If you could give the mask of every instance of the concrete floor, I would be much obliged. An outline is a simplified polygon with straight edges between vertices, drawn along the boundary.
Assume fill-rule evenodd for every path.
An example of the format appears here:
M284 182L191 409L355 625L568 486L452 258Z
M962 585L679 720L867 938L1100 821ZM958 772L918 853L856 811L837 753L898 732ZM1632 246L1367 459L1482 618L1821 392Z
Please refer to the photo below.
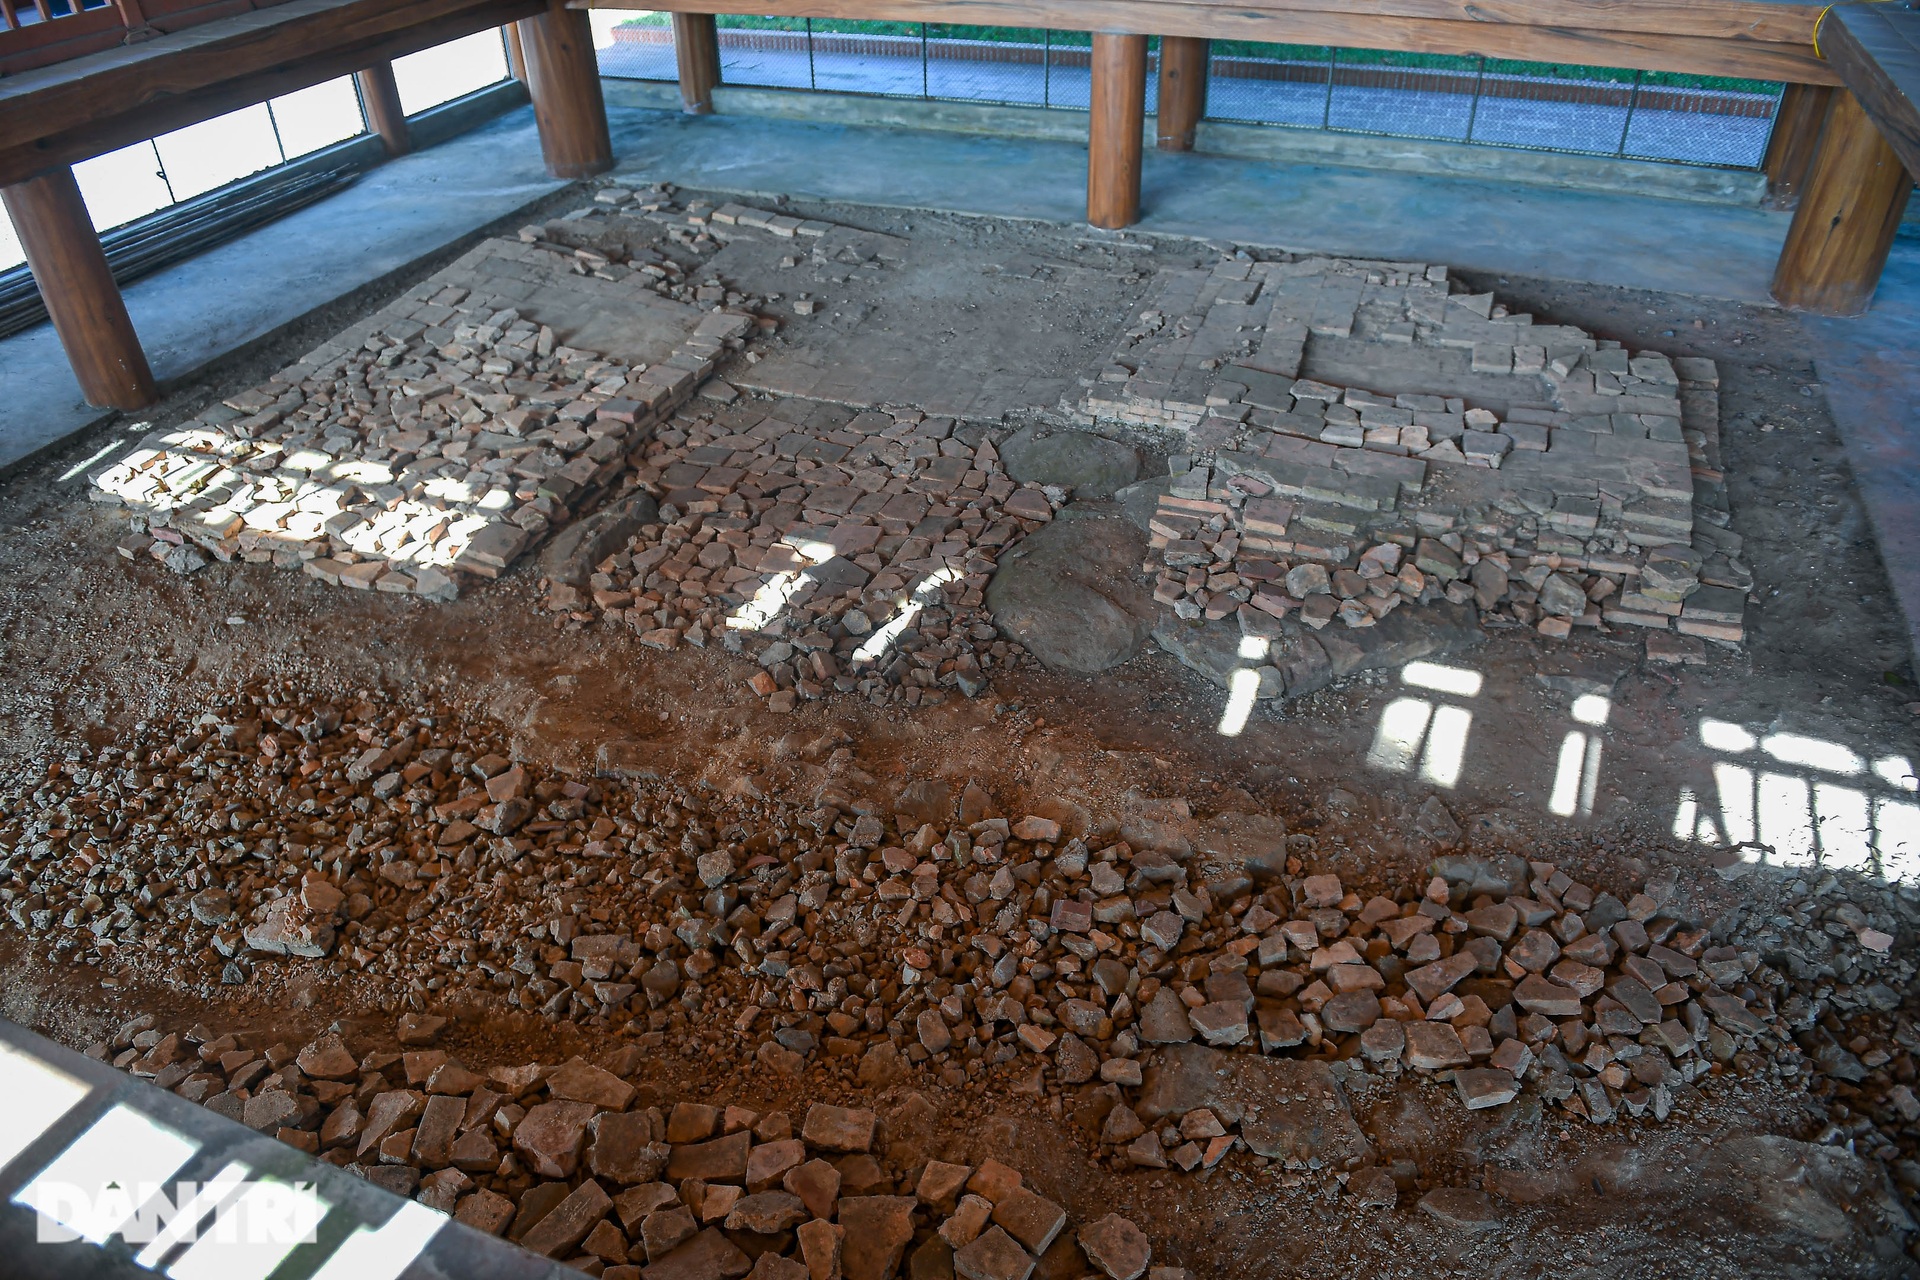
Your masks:
M1761 211L1471 180L1148 151L1144 168L1141 231L1211 237L1269 246L1443 262L1465 267L1763 302L1787 218ZM648 113L654 119L620 151L620 173L735 190L1068 222L1084 220L1085 146L1062 142L909 132L755 118Z
M522 108L441 145L376 167L340 194L141 281L125 290L129 313L161 384L174 383L370 283L408 266L562 186L545 175L530 108ZM44 324L0 342L0 470L113 415L85 405L51 326Z
M1754 209L1464 179L1148 151L1140 231L1219 238L1276 247L1442 262L1469 268L1763 303L1788 216ZM557 188L542 175L531 110L524 107L456 140L375 170L349 191L130 288L128 304L161 379L177 379L384 275L394 272ZM620 174L743 193L788 195L1072 223L1084 218L1085 147L1075 143L617 108L610 111ZM1912 438L1920 413L1920 244L1908 234L1897 242L1873 313L1859 320L1808 320L1807 331L1906 616L1920 620L1920 452ZM45 326L0 343L0 468L105 417L81 404L56 341Z
M1808 317L1803 320L1832 414L1845 440L1855 478L1867 506L1883 560L1913 635L1916 658L1920 659L1920 551L1920 241L1909 234L1897 241L1873 308L1865 318L1843 320Z

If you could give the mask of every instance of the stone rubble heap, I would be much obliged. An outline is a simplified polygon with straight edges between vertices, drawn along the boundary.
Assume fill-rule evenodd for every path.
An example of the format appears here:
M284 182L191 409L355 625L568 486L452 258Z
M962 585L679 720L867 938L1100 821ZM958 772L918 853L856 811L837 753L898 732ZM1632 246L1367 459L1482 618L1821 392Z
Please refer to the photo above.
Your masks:
M188 732L143 728L122 746L44 767L8 789L0 835L0 905L43 953L187 985L249 982L272 954L322 961L316 972L351 977L356 999L424 1004L449 992L694 1055L720 1045L781 1076L814 1069L880 1086L916 1069L926 1083L971 1093L1009 1088L1069 1104L1124 1165L1214 1166L1239 1146L1297 1176L1351 1174L1365 1167L1341 1085L1416 1075L1450 1084L1468 1110L1510 1102L1524 1086L1592 1123L1665 1113L1708 1081L1761 1075L1816 1084L1849 1124L1881 1125L1876 1156L1915 1157L1914 1027L1897 1012L1914 967L1891 948L1916 923L1913 905L1889 891L1865 906L1836 900L1832 877L1758 936L1742 913L1695 921L1670 873L1622 899L1515 856L1440 858L1432 882L1388 896L1305 873L1279 819L1229 812L1199 823L1178 800L1117 822L1055 800L1008 818L982 788L921 780L886 797L834 735L795 746L792 773L701 794L661 781L671 747L608 743L599 779L543 775L442 715L253 695L208 713ZM1201 1077L1233 1083L1226 1097L1185 1106ZM1424 827L1459 833L1434 800ZM1781 941L1805 919L1806 940Z
M601 562L572 570L550 565L550 609L627 623L655 648L721 643L732 652L750 652L761 668L748 683L780 711L834 691L917 705L937 704L950 688L972 697L985 690L992 670L1017 660L1020 650L999 637L981 599L1000 553L1053 517L1065 494L1009 480L990 440L911 410L859 413L828 403L741 399L723 408L684 411L647 445L634 477L656 501L621 518L638 529Z
M1444 267L1325 258L1264 262L1233 256L1209 270L1165 271L1161 288L1086 395L1087 420L1172 434L1188 448L1171 459L1172 484L1154 516L1156 596L1191 619L1237 617L1249 635L1272 639L1274 622L1294 613L1309 626L1370 627L1404 600L1476 601L1484 617L1563 639L1575 625L1650 629L1649 654L1671 662L1703 659L1702 640L1738 644L1752 580L1728 521L1718 442L1717 372L1710 361L1628 352L1576 329L1509 314L1488 294L1458 294Z
M954 1165L889 1140L889 1124L872 1110L812 1102L797 1130L789 1113L657 1099L655 1090L631 1082L645 1055L628 1045L597 1066L584 1060L471 1070L434 1044L446 1019L411 1014L399 1019L396 1051L351 1047L333 1030L300 1047L196 1028L165 1034L144 1014L86 1053L475 1228L607 1280L879 1280L902 1273L979 1280L1028 1280L1039 1258L1115 1280L1190 1280L1183 1268L1151 1266L1151 1243L1135 1223L1114 1213L1072 1229L1065 1211L1000 1160ZM924 1095L913 1094L902 1109L931 1112Z
M743 307L765 314L771 301L734 291L710 270L703 279L656 246L657 236L663 232L672 243L700 253L714 253L748 231L797 242L815 262L859 266L898 263L908 242L896 236L726 202L717 207L701 199L679 201L671 185L631 191L609 185L596 193L595 205L575 210L561 218L521 228L520 239L552 250L571 271L615 280L630 279L680 302ZM804 296L789 301L795 315L810 316L819 302Z
M213 560L270 563L350 587L453 598L466 574L495 578L525 550L622 486L632 453L712 373L719 362L773 322L756 323L753 298L684 282L672 258L638 241L613 258L528 228L519 242L492 239L270 379L173 428L151 433L133 452L92 475L94 499L133 509L133 531L118 547L126 558L150 555L178 572L193 572ZM578 314L612 313L671 338L669 355L651 364L569 347L538 316L557 307ZM662 192L601 192L651 218L672 205ZM551 225L573 232L600 227L612 211L589 206ZM690 249L712 251L714 241L685 233L686 214L666 215Z

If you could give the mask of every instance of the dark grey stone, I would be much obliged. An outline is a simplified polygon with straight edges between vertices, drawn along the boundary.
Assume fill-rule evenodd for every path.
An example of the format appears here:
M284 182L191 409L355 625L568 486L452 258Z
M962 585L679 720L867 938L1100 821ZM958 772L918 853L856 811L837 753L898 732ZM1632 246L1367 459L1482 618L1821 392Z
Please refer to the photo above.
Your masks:
M1037 435L1032 428L1025 428L999 446L1003 466L1011 477L1021 482L1057 485L1071 489L1077 498L1106 498L1137 480L1140 472L1140 456L1135 448L1085 431L1060 430L1044 436Z
M1160 497L1170 492L1172 477L1161 475L1129 485L1115 493L1114 498L1124 519L1144 533L1149 532L1150 523L1157 508Z
M1447 855L1434 859L1431 865L1431 874L1439 876L1450 884L1463 886L1469 895L1487 894L1502 898L1520 894L1527 888L1531 874L1527 862L1516 854L1506 853L1495 855Z
M1108 669L1135 657L1147 638L1155 610L1149 593L1137 582L1138 568L1146 553L1146 539L1126 521L1102 512L1079 513L1070 505L1052 523L1007 552L987 589L986 602L1003 634L1025 646L1048 669L1091 674Z
M576 521L562 530L541 553L540 573L554 582L577 586L585 584L598 563L622 549L641 527L658 519L657 501L646 493L637 493L612 503L592 515Z
M1285 692L1284 676L1266 658L1248 659L1241 656L1242 633L1239 624L1230 618L1197 625L1166 613L1155 625L1152 632L1155 642L1184 665L1198 672L1223 689L1229 688L1234 675L1241 670L1255 669L1260 675L1257 697L1264 699L1279 697Z
M1241 867L1258 879L1276 879L1284 874L1288 831L1283 820L1263 815L1227 812L1216 815L1211 825L1195 837L1196 849L1215 858Z
M1471 606L1438 601L1425 605L1405 604L1371 627L1350 629L1336 623L1319 632L1316 637L1331 661L1334 679L1342 679L1359 671L1400 667L1412 661L1456 652L1479 642L1483 635Z
M1161 648L1224 689L1236 671L1252 668L1261 671L1260 698L1306 696L1358 672L1382 668L1397 668L1409 662L1454 652L1478 642L1482 636L1472 607L1439 602L1427 606L1404 605L1370 628L1350 629L1335 623L1315 633L1291 617L1279 624L1263 658L1241 658L1242 627L1232 618L1196 625L1163 613L1152 634Z

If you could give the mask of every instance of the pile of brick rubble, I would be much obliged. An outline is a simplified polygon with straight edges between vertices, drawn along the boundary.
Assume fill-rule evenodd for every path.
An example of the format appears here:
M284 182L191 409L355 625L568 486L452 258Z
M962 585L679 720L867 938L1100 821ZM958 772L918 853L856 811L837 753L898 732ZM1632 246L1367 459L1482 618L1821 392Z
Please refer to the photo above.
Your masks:
M856 413L830 404L742 399L722 409L684 410L647 445L634 479L656 499L625 545L607 556L584 584L553 583L548 607L580 617L624 622L654 647L719 644L754 657L761 668L749 683L779 711L832 690L920 706L940 701L950 689L973 697L985 689L993 669L1018 660L1021 650L999 637L981 599L1000 552L1050 519L1066 497L1060 490L1017 485L1004 474L992 442L964 443L951 419L925 418L916 411Z
M1892 891L1856 905L1823 880L1806 915L1770 918L1762 955L1741 915L1695 920L1670 874L1621 899L1514 856L1442 858L1432 883L1364 894L1302 868L1278 819L1226 813L1198 823L1176 802L1148 818L1101 822L1065 801L1007 818L983 789L920 781L886 798L834 736L799 746L793 777L707 793L676 787L639 744L608 744L602 778L541 775L446 715L258 696L210 712L193 729L149 727L93 757L52 762L9 787L0 835L0 903L42 953L189 985L252 982L275 954L319 960L316 973L353 977L356 999L432 1002L449 989L687 1053L722 1039L783 1074L818 1065L871 1084L909 1072L965 1092L1016 1085L1072 1102L1122 1165L1209 1167L1241 1148L1298 1176L1350 1176L1371 1166L1342 1091L1363 1081L1412 1074L1450 1083L1466 1108L1502 1105L1525 1089L1593 1123L1665 1114L1700 1088L1758 1074L1818 1080L1849 1124L1865 1119L1884 1160L1915 1155L1914 1030L1900 1011L1913 966L1890 951L1915 909ZM1807 918L1806 942L1783 943L1778 929Z
M1165 272L1154 303L1129 330L1081 408L1085 419L1173 438L1172 485L1155 515L1156 597L1192 619L1237 616L1250 635L1274 635L1273 623L1294 613L1309 626L1370 627L1403 601L1476 600L1484 618L1564 638L1574 626L1644 628L1654 656L1680 662L1703 657L1702 642L1739 643L1751 577L1731 529L1719 460L1717 374L1710 361L1630 353L1569 326L1539 325L1496 304L1493 294L1460 294L1442 266L1319 258L1263 262L1237 256L1206 270ZM1473 396L1376 388L1474 388ZM1303 377L1313 360L1340 373Z
M354 1049L335 1031L297 1048L277 1041L251 1047L199 1024L183 1033L163 1033L148 1014L129 1021L87 1053L476 1228L609 1280L801 1280L811 1277L882 1280L907 1265L913 1275L946 1274L973 1280L1025 1280L1049 1249L1114 1280L1147 1276L1152 1245L1134 1222L1113 1213L1070 1231L1066 1212L997 1159L970 1166L929 1159L888 1137L888 1127L874 1111L814 1102L796 1132L790 1114L686 1101L661 1105L651 1090L628 1081L644 1057L629 1045L600 1067L583 1060L471 1070L434 1044L446 1020L407 1014L397 1024L397 1049ZM908 1123L927 1100L916 1094L894 1117ZM1186 1280L1183 1268L1153 1267L1152 1280Z

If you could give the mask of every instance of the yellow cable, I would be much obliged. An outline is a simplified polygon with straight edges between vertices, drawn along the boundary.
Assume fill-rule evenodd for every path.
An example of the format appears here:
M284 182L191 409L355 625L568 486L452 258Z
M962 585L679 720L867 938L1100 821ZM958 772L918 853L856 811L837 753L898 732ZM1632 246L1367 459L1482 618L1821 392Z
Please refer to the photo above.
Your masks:
M1819 45L1819 35L1822 23L1829 13L1835 8L1836 4L1830 3L1825 6L1816 18L1812 35L1812 48L1816 58L1823 58Z
M1816 57L1824 58L1819 45L1819 35L1824 19L1837 7L1852 7L1857 5L1881 3L1883 0L1835 0L1826 5L1816 17L1812 35L1812 49Z

